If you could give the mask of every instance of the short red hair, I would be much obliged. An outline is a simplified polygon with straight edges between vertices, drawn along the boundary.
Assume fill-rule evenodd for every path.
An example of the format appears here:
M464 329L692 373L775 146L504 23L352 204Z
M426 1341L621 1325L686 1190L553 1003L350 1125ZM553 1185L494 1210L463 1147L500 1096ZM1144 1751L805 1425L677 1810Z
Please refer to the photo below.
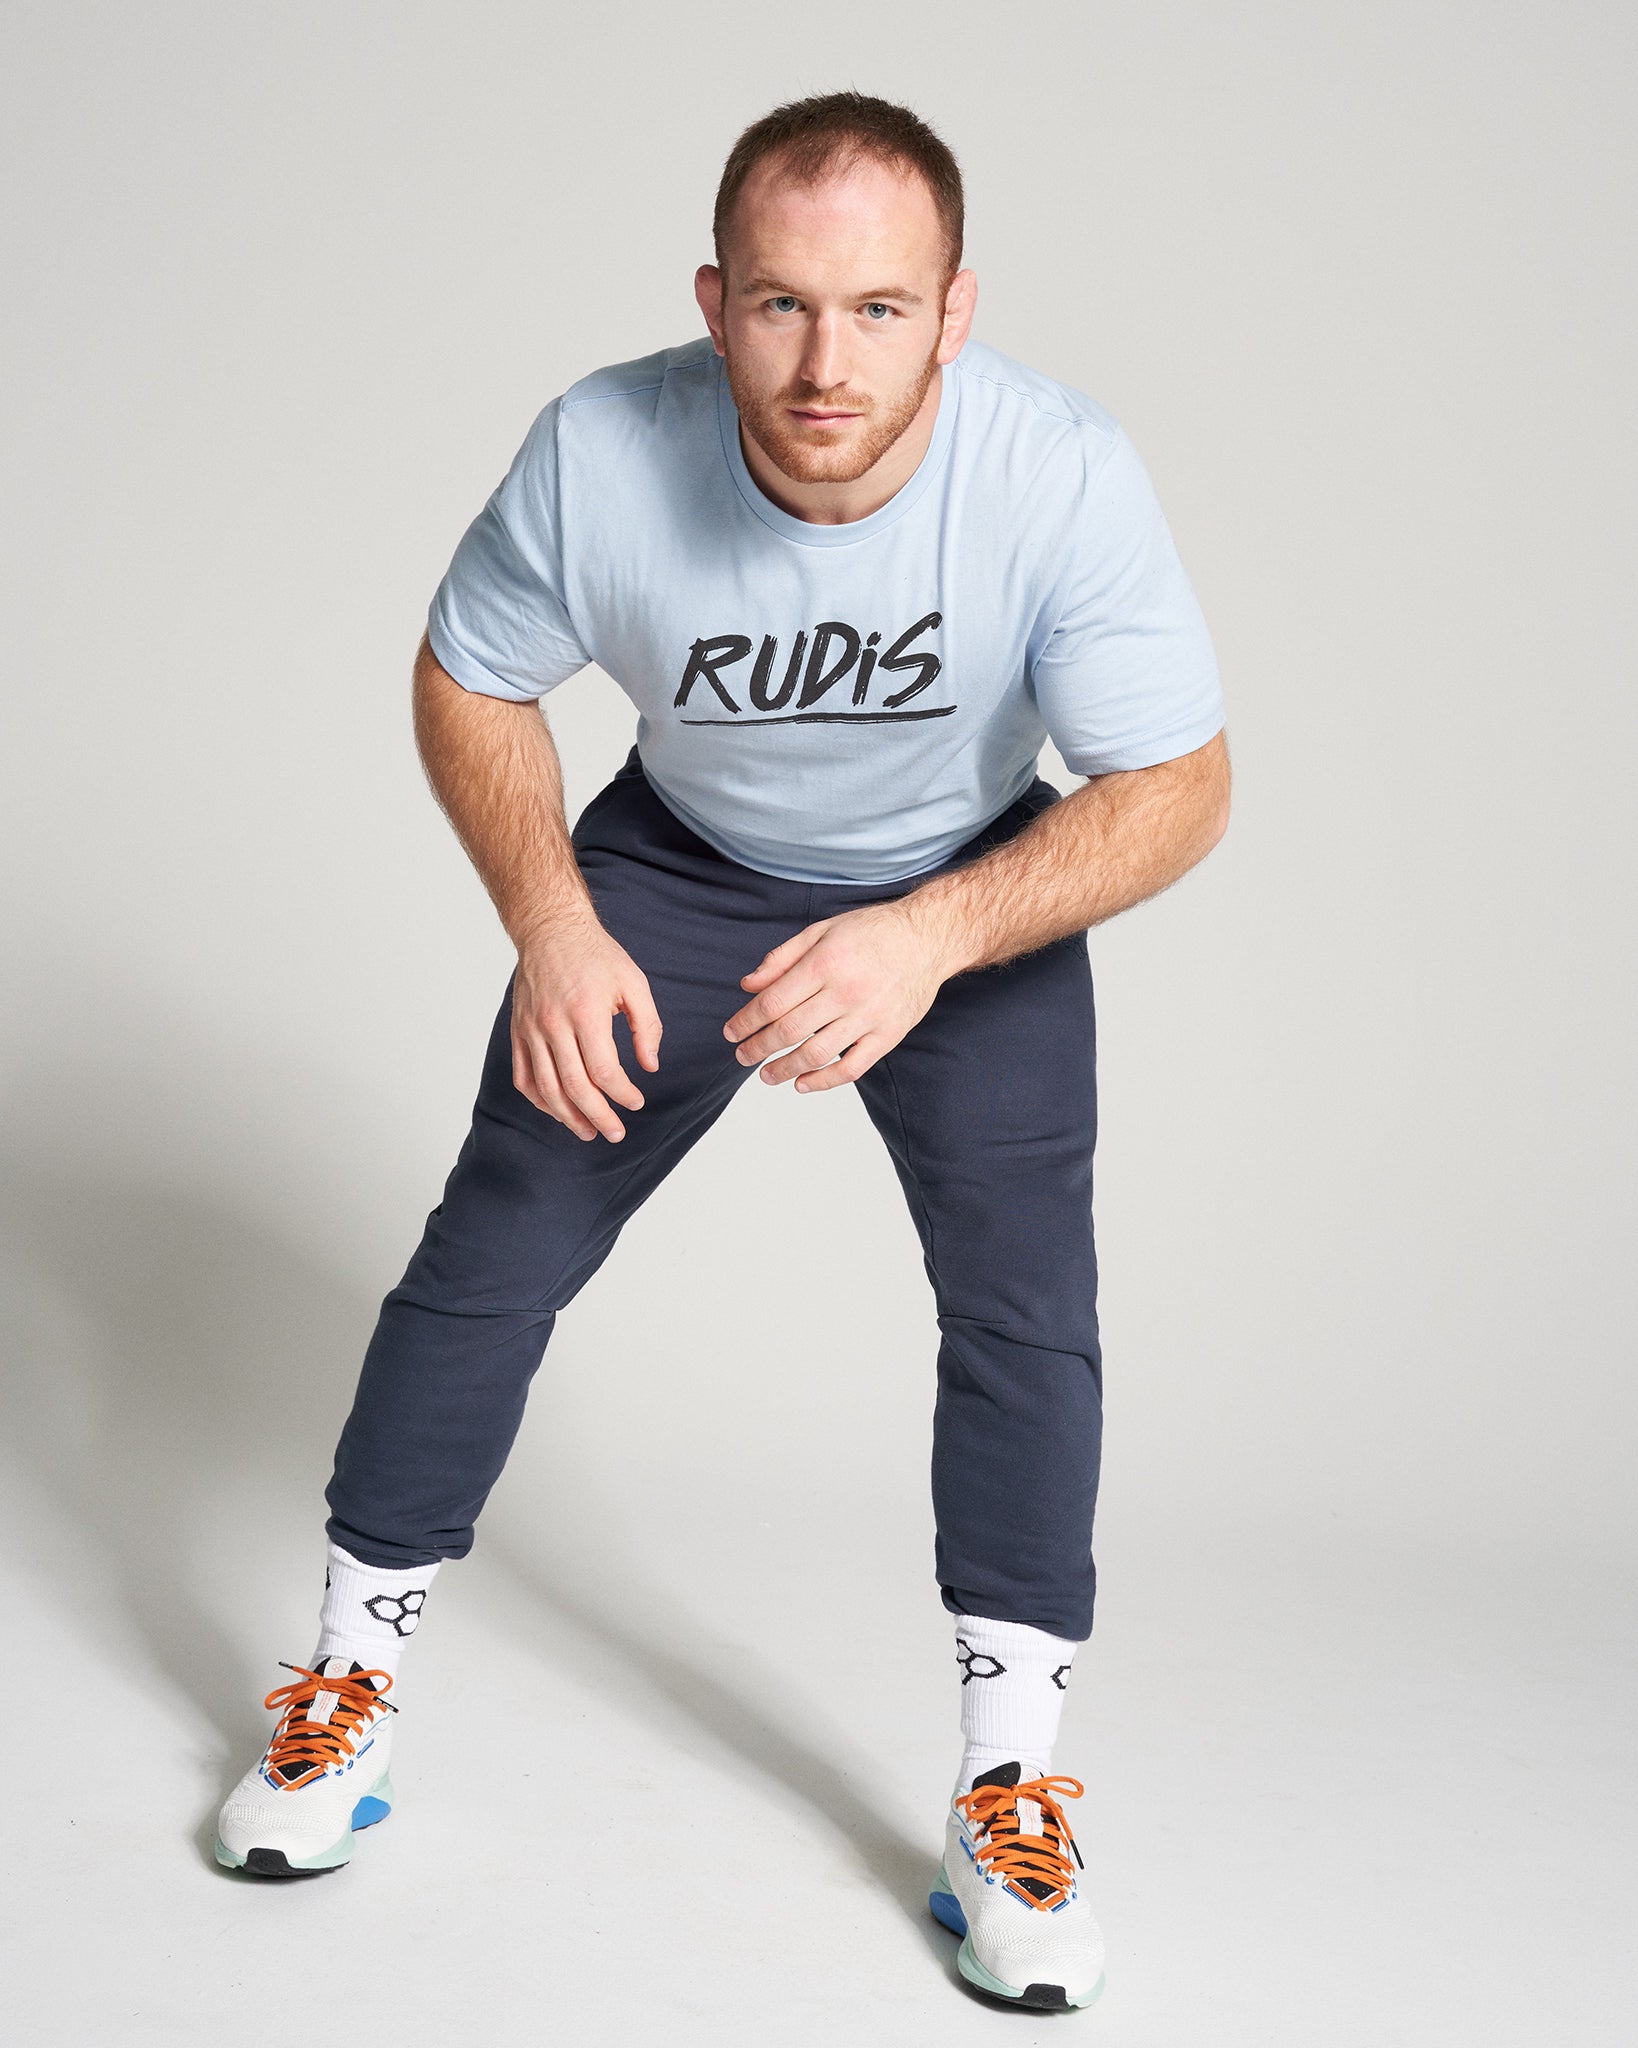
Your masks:
M964 191L960 168L952 151L920 117L906 107L850 90L801 99L776 108L743 131L728 155L716 196L712 230L720 267L732 214L745 182L759 163L777 157L782 173L798 184L810 185L860 160L876 161L921 177L928 187L944 232L947 269L951 276L960 266L964 233Z

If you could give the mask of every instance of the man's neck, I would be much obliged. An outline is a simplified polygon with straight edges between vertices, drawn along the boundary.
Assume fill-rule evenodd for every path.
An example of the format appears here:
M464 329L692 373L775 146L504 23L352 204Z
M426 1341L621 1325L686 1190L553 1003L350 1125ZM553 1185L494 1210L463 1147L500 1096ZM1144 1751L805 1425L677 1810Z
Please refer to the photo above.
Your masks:
M921 406L905 430L863 476L848 482L804 482L787 477L740 425L740 443L748 471L762 492L786 513L808 523L827 525L852 523L869 517L889 502L917 470L931 442L941 401L942 368L936 368Z

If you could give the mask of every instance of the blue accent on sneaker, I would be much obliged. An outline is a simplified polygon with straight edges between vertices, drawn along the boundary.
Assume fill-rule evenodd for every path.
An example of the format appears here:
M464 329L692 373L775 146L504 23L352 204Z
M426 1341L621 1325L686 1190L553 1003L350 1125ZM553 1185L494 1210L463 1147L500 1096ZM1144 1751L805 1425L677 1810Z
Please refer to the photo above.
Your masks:
M372 1795L367 1795L359 1800L353 1810L350 1825L355 1831L377 1824L389 1815L391 1808L387 1801Z
M968 1925L960 1903L952 1893L934 1889L929 1896L929 1906L933 1916L939 1923L958 1936L965 1936L968 1931Z

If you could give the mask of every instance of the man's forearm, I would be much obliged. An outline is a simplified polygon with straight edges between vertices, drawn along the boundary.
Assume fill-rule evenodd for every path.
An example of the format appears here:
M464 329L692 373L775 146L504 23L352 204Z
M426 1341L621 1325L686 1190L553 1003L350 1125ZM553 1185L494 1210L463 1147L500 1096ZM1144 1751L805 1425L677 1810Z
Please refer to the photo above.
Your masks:
M1196 864L1220 840L1228 819L1229 769L1225 737L1221 733L1201 749L1157 767L1097 778L1047 810L1017 837L982 858L907 893L900 906L948 962L947 976L1009 959L1106 920L1169 886Z
M414 686L415 736L429 783L480 876L513 943L522 951L530 938L552 925L596 916L576 862L566 819L559 756L538 706L470 693L448 675L424 641L416 663Z

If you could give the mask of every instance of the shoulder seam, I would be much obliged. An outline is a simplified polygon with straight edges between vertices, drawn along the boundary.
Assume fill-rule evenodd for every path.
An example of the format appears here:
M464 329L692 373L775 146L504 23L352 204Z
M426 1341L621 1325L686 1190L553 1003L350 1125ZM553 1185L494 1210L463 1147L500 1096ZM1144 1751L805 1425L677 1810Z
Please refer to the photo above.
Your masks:
M559 402L561 412L585 404L624 397L662 388L665 380L660 377L639 385L606 392L588 392L578 395L567 393Z
M1047 418L1080 426L1095 426L1099 423L1088 414L1051 411L1029 392L1011 383L966 366L961 366L961 375L974 381L983 382L1017 397Z

